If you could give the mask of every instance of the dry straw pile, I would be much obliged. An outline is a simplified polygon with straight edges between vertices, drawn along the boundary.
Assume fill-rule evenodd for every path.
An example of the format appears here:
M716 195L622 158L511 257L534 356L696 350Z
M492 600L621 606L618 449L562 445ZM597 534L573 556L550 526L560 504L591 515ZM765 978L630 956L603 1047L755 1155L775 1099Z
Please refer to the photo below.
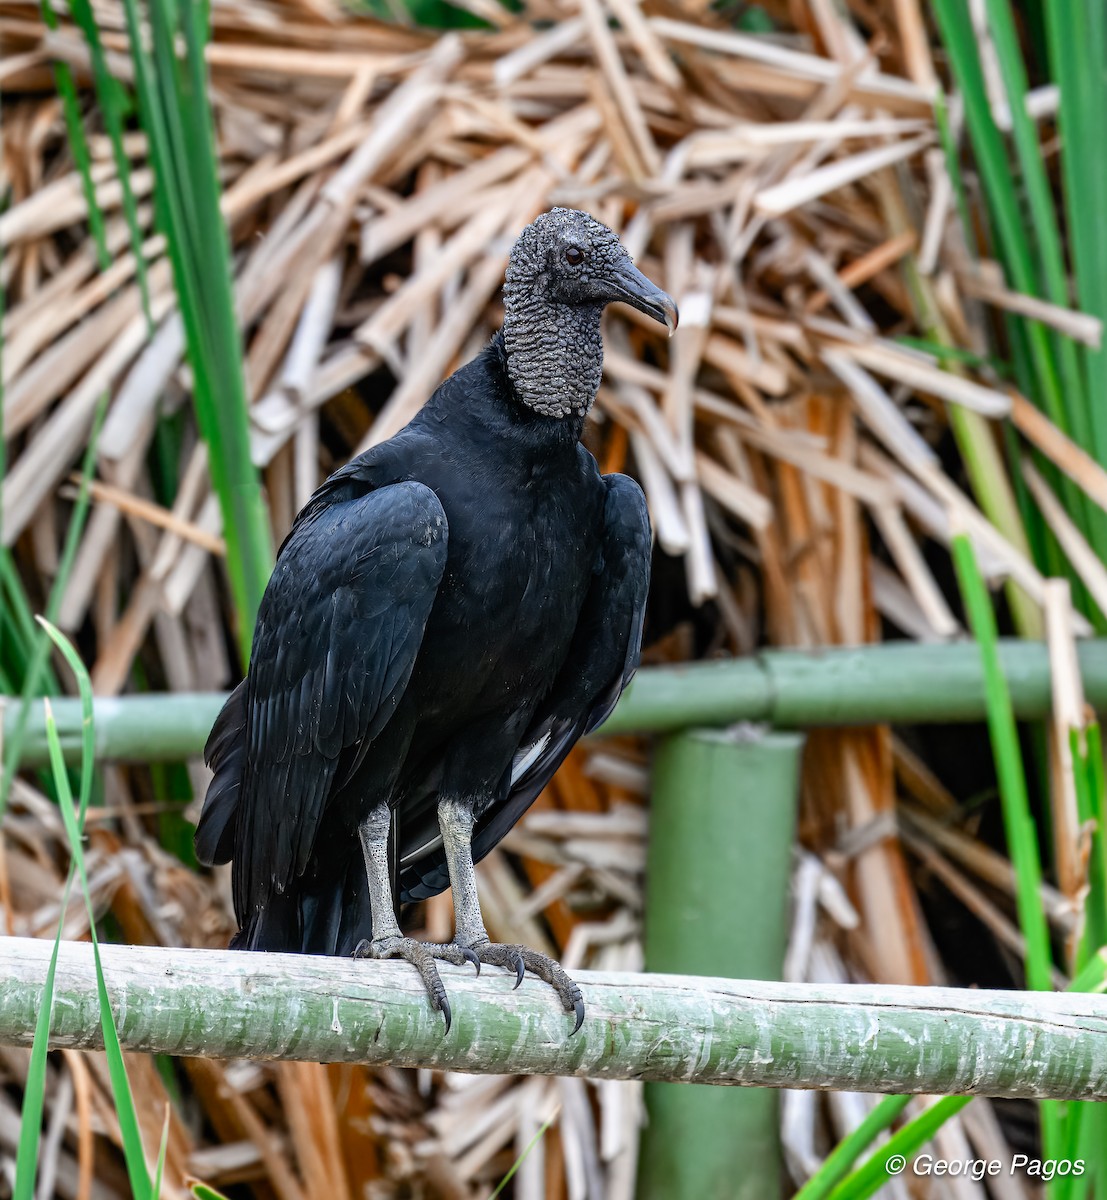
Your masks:
M246 362L254 461L262 469L277 539L322 477L356 451L397 431L440 380L496 329L506 252L520 227L551 204L585 207L618 231L645 272L679 300L682 328L671 342L625 308L608 315L605 381L587 438L605 469L631 469L645 486L660 547L683 566L687 597L706 608L708 653L873 641L890 628L917 639L949 638L960 626L933 572L955 527L972 531L986 571L1041 603L1046 589L1025 548L995 514L984 515L935 454L952 422L996 456L986 421L1007 421L1103 503L1107 476L1033 409L979 370L952 366L898 339L903 335L980 351L996 311L1024 312L1094 343L1098 322L1015 295L967 254L933 119L935 71L920 10L912 0L858 3L866 33L826 0L779 6L784 36L746 35L693 0L541 0L512 16L492 0L465 0L491 30L440 37L351 15L328 0L224 0L213 7L212 93ZM89 55L71 24L48 32L34 0L1 0L3 136L4 428L3 533L37 602L56 569L72 482L102 393L112 394L98 449L94 506L60 615L63 628L80 632L99 694L134 687L137 667L154 688L210 690L231 682L220 516L188 405L190 382L164 241L153 229L144 136L128 133L157 334L148 340L108 139L92 137L93 166L115 262L100 274L49 65L60 57L89 85ZM561 1115L515 1181L516 1196L631 1197L641 1097L633 1084L409 1076L351 1068L186 1062L175 1079L189 1094L172 1115L166 1187L176 1195L189 1174L221 1186L247 1179L281 1200L397 1195L483 1196L556 1106ZM953 803L939 782L887 729L817 734L808 749L804 836L825 857L805 859L798 875L793 975L925 982L941 978L892 816L898 789L911 848L1019 953L1009 906L988 898L1013 891L1010 865L939 818ZM492 934L551 950L572 966L634 967L639 960L646 748L625 740L576 754L534 813L481 871ZM96 900L128 940L218 945L229 931L221 886L185 870L158 845L151 817L165 802L147 772L109 767L89 861ZM69 1054L53 1063L47 1140L57 1195L105 1198L127 1194L103 1063ZM5 828L4 908L11 933L52 931L66 858L56 811L23 781ZM1093 595L1107 595L1107 578L1037 474L1026 477ZM173 508L160 506L150 475L160 419L177 414L180 452ZM168 1090L153 1062L131 1060L149 1147L156 1147ZM786 1110L790 1162L800 1178L816 1163L812 1096ZM130 80L122 9L109 0L95 5L113 72ZM693 654L690 625L680 623L652 651L656 660ZM828 1110L829 1129L845 1132L864 1108L860 1098L838 1097ZM0 1146L10 1151L19 1122L12 1091L0 1091ZM971 1108L977 1150L998 1137L988 1106ZM0 1072L18 1088L24 1056L0 1051ZM428 906L430 935L448 935L449 906ZM1058 894L1051 909L1062 927L1071 909Z

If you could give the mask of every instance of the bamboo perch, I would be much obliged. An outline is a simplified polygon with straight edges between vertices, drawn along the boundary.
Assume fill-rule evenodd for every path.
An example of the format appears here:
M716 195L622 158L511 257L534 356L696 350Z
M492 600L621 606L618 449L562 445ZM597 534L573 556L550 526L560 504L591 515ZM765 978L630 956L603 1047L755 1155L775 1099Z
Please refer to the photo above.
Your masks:
M781 979L788 939L788 896L793 854L803 735L782 732L738 738L718 730L689 729L660 741L654 759L650 822L663 836L649 838L644 943L646 969L692 975L704 969L736 978ZM778 1094L760 1089L677 1088L651 1082L644 1090L648 1122L642 1136L638 1200L666 1200L673 1196L727 1197L731 1200L756 1200L781 1194ZM744 834L757 827L756 839Z
M979 657L967 643L922 644L899 642L879 645L833 648L820 651L765 651L748 658L675 667L643 667L602 730L605 734L669 732L690 726L724 726L741 721L764 722L781 729L813 726L972 721L985 719L985 697ZM199 754L225 697L219 693L170 693L96 700L95 719L97 757L102 760L176 761ZM1000 642L1000 656L1018 718L1041 718L1049 713L1051 704L1049 655L1044 644L1013 639ZM1107 639L1079 642L1078 656L1089 703L1098 710L1107 709L1107 643ZM79 760L81 716L79 701L63 697L52 702L66 761ZM48 761L40 700L27 726L22 766L40 765ZM4 733L10 735L18 718L18 698L0 697Z
M479 1074L543 1074L877 1092L1107 1099L1107 1001L1102 996L861 985L804 985L681 976L578 972L589 1015L576 1037L550 989L530 978L515 992L509 974L487 968L479 979L466 969L443 967L454 1010L454 1028L444 1036L441 1017L429 1007L419 976L405 964L303 956L131 946L103 946L100 953L121 1042L129 1050L188 1056L358 1062L456 1070ZM91 944L65 941L59 955L50 1045L59 1048L94 1049L103 1046ZM0 938L0 1045L30 1046L52 944L45 940Z

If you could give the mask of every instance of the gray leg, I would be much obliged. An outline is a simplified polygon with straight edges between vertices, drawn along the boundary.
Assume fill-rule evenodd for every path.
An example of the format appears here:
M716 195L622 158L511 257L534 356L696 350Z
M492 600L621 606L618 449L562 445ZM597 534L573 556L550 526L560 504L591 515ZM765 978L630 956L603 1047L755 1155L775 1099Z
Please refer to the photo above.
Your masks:
M442 959L460 965L466 961L473 962L479 972L480 963L475 954L458 944L438 945L404 937L395 917L389 863L388 848L391 812L386 803L374 808L358 830L363 853L372 910L372 941L362 940L354 950L354 958L370 957L377 959L398 957L410 962L419 970L433 1007L443 1013L447 1033L451 1024L451 1011L435 960Z
M455 940L461 944L470 946L489 941L480 909L471 845L474 820L472 804L456 799L441 799L438 805L438 817L451 884L455 916Z
M584 1007L579 988L558 964L546 956L526 947L491 943L488 937L480 910L471 844L474 821L472 802L454 798L439 800L438 815L453 893L455 916L455 943L473 953L482 962L503 966L516 971L516 988L521 984L527 968L555 989L566 1011L575 1014L576 1022L573 1033L578 1031L583 1021Z
M379 805L371 811L368 817L358 828L369 888L372 914L372 930L374 942L390 937L401 936L394 909L389 864L388 848L391 818L390 807L385 803Z

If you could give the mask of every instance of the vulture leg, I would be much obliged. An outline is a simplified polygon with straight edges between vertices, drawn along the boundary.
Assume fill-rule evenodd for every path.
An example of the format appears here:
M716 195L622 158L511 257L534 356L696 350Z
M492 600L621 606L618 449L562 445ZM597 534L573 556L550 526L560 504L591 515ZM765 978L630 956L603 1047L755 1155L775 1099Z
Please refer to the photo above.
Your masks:
M579 987L566 973L560 965L545 955L523 946L492 943L485 929L479 903L471 843L475 821L472 801L442 798L438 805L438 816L451 883L455 914L455 944L473 954L480 962L503 966L516 972L516 988L522 983L525 971L529 970L554 988L566 1012L575 1014L574 1033L578 1031L584 1019L584 1005Z
M402 934L395 914L389 868L389 836L391 813L389 806L385 803L375 807L358 829L366 870L372 914L372 940L362 940L353 951L354 958L402 958L417 967L433 1007L443 1014L447 1033L451 1025L451 1009L435 962L437 958L459 965L472 961L479 973L480 962L475 954L459 944L433 944L406 937Z

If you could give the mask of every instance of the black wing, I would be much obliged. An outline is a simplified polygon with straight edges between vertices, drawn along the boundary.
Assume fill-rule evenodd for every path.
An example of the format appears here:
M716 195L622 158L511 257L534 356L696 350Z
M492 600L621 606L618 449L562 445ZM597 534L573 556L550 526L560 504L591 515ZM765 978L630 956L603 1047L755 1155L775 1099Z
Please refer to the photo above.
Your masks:
M651 537L647 507L641 488L629 477L617 474L603 477L607 488L601 558L582 609L566 661L552 689L534 716L502 787L501 798L478 821L472 840L474 860L479 861L496 846L544 789L576 741L606 720L638 666L649 581ZM450 886L444 855L439 844L432 842L420 856L418 842L406 845L401 841L400 895L403 901L423 899Z
M208 744L216 774L196 835L200 859L219 862L234 853L234 906L243 927L273 893L282 894L307 865L327 800L354 755L358 760L391 717L408 683L446 562L448 524L436 495L422 484L405 482L335 501L308 504L282 548L259 612L248 678L229 700ZM238 754L238 787L229 769L227 786L219 794L220 767ZM227 808L237 809L233 822L227 823ZM244 736L234 741L236 726Z

